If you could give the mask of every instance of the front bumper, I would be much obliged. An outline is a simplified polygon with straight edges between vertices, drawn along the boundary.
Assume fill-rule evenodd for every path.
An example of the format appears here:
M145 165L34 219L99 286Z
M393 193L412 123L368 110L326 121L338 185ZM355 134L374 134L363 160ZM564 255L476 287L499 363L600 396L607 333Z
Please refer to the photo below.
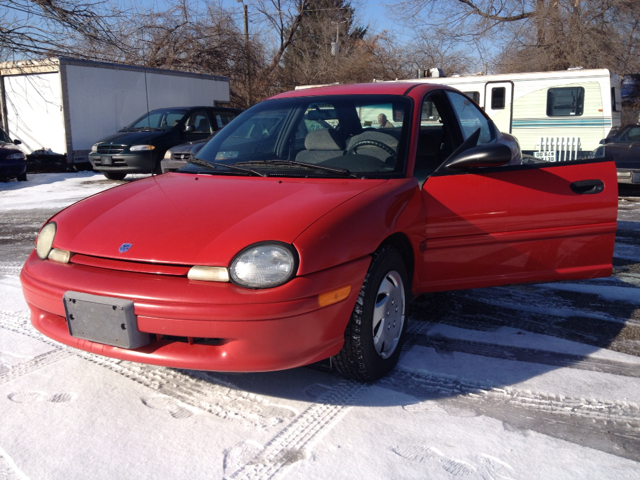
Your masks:
M133 153L103 154L91 153L89 158L94 170L102 172L141 173L149 173L154 171L157 161L157 154L152 151L145 151L147 152Z
M25 173L27 169L27 165L24 160L12 161L5 160L0 162L0 178L11 178L16 177Z
M163 159L161 162L161 167L162 173L173 172L178 170L183 167L187 165L187 161L185 160Z
M184 277L116 271L72 264L62 265L48 260L40 261L33 251L21 272L23 291L31 312L31 320L35 328L47 336L67 345L101 355L137 362L178 368L234 372L267 371L292 368L315 362L336 354L342 346L346 327L370 262L370 256L320 272L296 278L284 285L272 289L252 290L241 288L229 283L191 281ZM69 290L104 296L134 300L138 330L151 334L152 342L144 347L130 350L92 342L70 336L66 322L62 297ZM351 292L347 299L326 307L318 306L318 294L351 284Z
M640 184L640 169L627 169L617 168L617 179L618 183L631 184Z

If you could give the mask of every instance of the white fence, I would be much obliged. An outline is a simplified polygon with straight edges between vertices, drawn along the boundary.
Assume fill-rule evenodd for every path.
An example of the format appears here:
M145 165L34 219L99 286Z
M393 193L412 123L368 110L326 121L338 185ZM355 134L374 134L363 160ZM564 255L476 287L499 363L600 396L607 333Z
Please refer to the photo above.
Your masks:
M539 142L539 151L533 153L535 156L549 162L570 161L578 159L578 152L580 149L580 137L540 137Z

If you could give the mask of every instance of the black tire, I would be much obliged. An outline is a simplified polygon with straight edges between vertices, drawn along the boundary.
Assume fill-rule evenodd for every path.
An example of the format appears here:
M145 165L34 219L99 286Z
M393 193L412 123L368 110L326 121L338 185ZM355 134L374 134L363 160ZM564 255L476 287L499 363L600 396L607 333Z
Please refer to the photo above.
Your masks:
M22 182L27 181L27 175L28 174L24 173L17 176L17 181Z
M341 350L333 359L333 363L340 374L347 378L367 382L371 382L385 376L397 364L401 351L407 326L407 322L405 314L409 296L406 291L409 287L407 271L400 253L392 246L382 246L374 255L350 319L345 331L345 342Z
M118 172L102 172L105 177L110 180L121 180L125 178L127 174L126 173Z

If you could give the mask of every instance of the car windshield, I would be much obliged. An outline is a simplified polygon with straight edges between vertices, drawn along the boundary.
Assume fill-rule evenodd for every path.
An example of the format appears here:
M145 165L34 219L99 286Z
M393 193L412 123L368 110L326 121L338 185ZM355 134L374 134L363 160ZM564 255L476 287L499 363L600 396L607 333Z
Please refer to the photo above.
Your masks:
M614 138L613 143L619 143L636 142L640 141L640 125L638 126L633 126L626 129L622 131Z
M4 131L0 129L0 144L13 143L12 141L9 137Z
M179 124L185 117L188 113L188 109L163 109L152 111L144 115L120 131L138 131L161 130L168 130Z
M409 131L411 102L407 97L383 95L352 95L348 96L314 96L268 100L255 106L232 121L197 154L198 161L183 168L183 172L198 172L216 174L319 177L338 176L388 178L403 175Z

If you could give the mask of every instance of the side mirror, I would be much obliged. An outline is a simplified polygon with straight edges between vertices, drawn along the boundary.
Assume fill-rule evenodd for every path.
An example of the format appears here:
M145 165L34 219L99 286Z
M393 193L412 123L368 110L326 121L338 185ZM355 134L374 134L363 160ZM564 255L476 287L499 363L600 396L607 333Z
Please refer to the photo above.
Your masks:
M22 144L21 140L16 139L12 142L16 145L18 145Z
M507 145L496 143L473 147L465 150L453 158L445 167L458 170L473 168L503 166L509 163L512 159L512 151Z
M195 131L195 127L193 125L189 125L185 127L184 132L191 132Z

